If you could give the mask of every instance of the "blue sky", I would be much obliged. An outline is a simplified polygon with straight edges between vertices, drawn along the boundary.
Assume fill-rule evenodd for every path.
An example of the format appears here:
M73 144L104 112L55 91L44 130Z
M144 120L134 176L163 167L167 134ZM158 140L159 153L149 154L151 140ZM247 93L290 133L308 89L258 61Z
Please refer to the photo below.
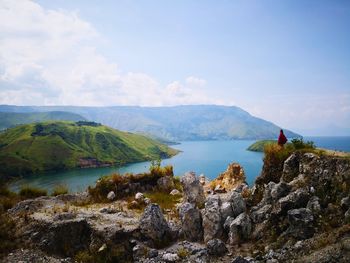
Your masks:
M0 103L26 105L141 105L218 104L239 106L252 114L306 135L350 135L350 1L342 1L151 1L14 1L0 0Z

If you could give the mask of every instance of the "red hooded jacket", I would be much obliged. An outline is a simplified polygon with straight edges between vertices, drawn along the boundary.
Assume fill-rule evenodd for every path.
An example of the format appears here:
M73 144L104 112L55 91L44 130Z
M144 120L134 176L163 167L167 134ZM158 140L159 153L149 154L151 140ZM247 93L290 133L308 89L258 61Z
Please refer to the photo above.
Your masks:
M279 136L278 139L278 144L280 145L284 145L287 141L287 139L282 131L281 131Z

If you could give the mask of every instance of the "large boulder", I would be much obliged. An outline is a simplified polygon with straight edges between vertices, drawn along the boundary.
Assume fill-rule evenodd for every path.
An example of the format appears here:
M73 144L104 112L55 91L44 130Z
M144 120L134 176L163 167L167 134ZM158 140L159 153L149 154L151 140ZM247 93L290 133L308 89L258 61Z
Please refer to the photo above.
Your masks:
M194 206L195 205L187 202L182 204L179 208L179 212L180 218L182 225L182 232L183 236L186 240L193 241L202 241L203 239L202 217L200 210Z
M287 214L287 211L291 209L298 208L306 207L310 197L307 189L303 188L302 188L297 189L297 190L278 200L275 207L273 212L276 214Z
M227 248L226 248L225 244L222 240L218 239L211 239L213 240L209 240L206 245L207 246L208 254L214 256L222 256L228 252Z
M161 211L160 207L156 204L151 204L146 207L142 216L140 220L140 232L146 239L150 241L150 246L160 247L167 244L171 238L171 231Z
M89 247L91 235L91 229L89 225L85 219L74 219L70 220L64 220L53 222L48 225L40 225L43 229L38 231L37 233L43 234L40 238L39 242L39 246L42 250L52 254L63 256L71 256L78 252L78 251L87 249Z
M199 207L203 207L203 206L205 202L205 197L203 187L199 180L198 176L197 178L194 172L188 172L183 176L182 176L180 180L183 187L184 199L184 201L195 204Z
M314 229L313 224L314 218L312 214L312 211L306 208L298 208L300 209L295 209L288 211L288 221L290 225L289 230L288 228L287 233L291 234L293 236L298 239L306 239L312 237L314 233Z
M240 193L235 191L232 191L230 196L229 199L230 203L231 201L232 211L232 216L235 217L244 212L245 212L246 208L246 202Z
M270 213L272 209L272 205L269 205L269 204L260 208L256 207L253 207L251 210L251 218L254 223L260 223L269 218L270 217Z
M252 232L252 225L251 220L248 214L244 213L243 213L238 216L238 217L234 219L230 225L229 230L229 235L228 233L229 239L229 243L232 245L237 244L244 240L247 240L250 236Z
M206 201L205 206L205 207L202 213L203 217L204 241L206 242L212 239L217 238L221 238L223 235L223 228L221 212L220 210L221 200L219 196L213 195L215 196L209 196Z
M301 154L296 153L292 153L285 161L283 167L282 178L281 176L282 181L287 183L293 180L299 173L300 155Z

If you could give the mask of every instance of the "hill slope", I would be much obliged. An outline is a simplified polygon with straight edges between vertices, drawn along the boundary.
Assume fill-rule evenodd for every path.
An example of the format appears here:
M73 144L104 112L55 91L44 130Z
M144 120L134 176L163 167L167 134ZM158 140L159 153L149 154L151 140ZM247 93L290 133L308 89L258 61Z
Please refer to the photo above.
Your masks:
M69 121L82 121L87 119L75 113L60 111L53 111L51 112L0 112L0 130L15 126L15 125L31 123L43 121L52 121L56 120Z
M165 107L138 107L128 106L106 107L87 107L65 106L50 106L24 107L0 105L0 111L10 111L15 112L22 111L26 112L37 111L48 111L57 110L73 112L81 115L90 120L98 122L111 127L126 131L150 134L162 138L173 141L188 140L214 140L237 139L270 139L274 138L278 135L280 127L272 123L259 118L254 117L247 112L237 107L231 106L201 105L196 105ZM284 128L286 136L291 137L298 137L298 135Z
M165 145L144 136L119 131L99 124L87 122L46 122L42 123L21 125L8 130L0 135L0 175L5 176L10 176L23 175L39 171L55 170L72 168L77 167L106 166L116 164L121 164L169 157L176 154L176 150L172 149Z

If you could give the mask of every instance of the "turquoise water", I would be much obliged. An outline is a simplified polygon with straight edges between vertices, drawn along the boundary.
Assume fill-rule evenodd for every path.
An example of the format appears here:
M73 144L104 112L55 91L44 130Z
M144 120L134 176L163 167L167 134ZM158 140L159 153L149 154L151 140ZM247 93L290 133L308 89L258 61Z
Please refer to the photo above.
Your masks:
M344 136L334 137L328 136L325 136L321 137L305 137L304 140L307 141L313 141L317 147L324 148L332 150L343 151L350 152L350 136Z
M236 140L232 141L199 141L183 142L172 147L183 151L170 159L163 160L161 164L165 165L170 164L174 166L174 171L175 175L181 175L188 171L195 171L198 175L203 174L211 179L216 178L221 172L225 171L229 163L233 162L237 162L241 164L245 171L248 183L252 184L261 171L262 165L262 153L252 152L245 150L255 141L249 140ZM71 192L83 191L90 185L94 185L97 179L104 175L107 175L114 172L124 173L128 172L137 173L147 171L151 162L142 162L127 165L119 168L115 167L102 168L80 169L34 175L14 182L10 186L11 189L17 191L21 185L30 185L48 189L50 191L56 184L66 184Z

